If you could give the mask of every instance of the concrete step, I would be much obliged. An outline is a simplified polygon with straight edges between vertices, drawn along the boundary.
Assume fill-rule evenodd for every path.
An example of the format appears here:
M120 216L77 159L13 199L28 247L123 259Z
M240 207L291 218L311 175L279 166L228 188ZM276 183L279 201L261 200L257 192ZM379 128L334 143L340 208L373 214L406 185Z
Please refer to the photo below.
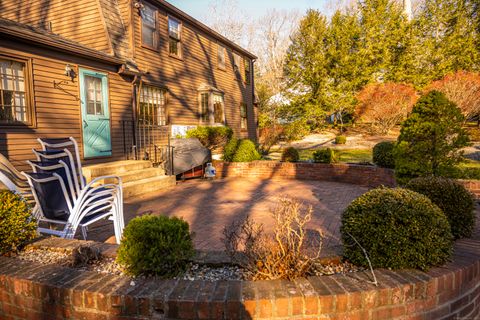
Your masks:
M162 190L176 185L176 176L167 176L162 176L153 177L134 181L127 182L123 184L123 192L124 198L128 198L140 195L151 192Z
M86 166L83 167L83 172L87 180L90 181L96 177L108 175L120 175L134 171L152 168L151 162L142 160L139 161L135 160L126 160L122 161L118 161L101 164L98 164Z
M126 183L128 182L141 180L149 178L161 176L165 176L165 171L163 170L165 169L152 167L153 168L148 168L144 169L131 171L119 174L118 176L120 176L122 180L122 183ZM115 182L115 179L105 179L104 178L103 183L108 183Z

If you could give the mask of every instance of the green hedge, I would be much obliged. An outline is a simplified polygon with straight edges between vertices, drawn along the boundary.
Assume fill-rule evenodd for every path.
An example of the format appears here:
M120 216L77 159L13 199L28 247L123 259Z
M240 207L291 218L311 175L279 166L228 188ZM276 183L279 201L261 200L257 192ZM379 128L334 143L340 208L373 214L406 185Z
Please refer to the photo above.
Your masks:
M300 158L300 157L299 153L297 149L293 147L287 147L282 151L282 155L281 160L285 162L298 162Z
M193 129L187 131L186 136L188 138L197 138L206 148L213 149L225 146L234 134L231 128L227 126L198 126L197 128Z
M378 143L374 146L373 151L373 162L377 165L381 167L387 168L394 169L395 165L395 161L394 157L393 152L395 146L395 142L386 141Z
M194 249L188 223L181 219L174 217L146 215L131 220L125 228L122 240L118 250L117 258L117 262L123 267L126 274L137 276L140 275L154 275L162 277L174 277L186 269L187 263L194 255Z
M337 144L341 145L346 144L347 140L347 137L343 135L337 135L335 138L335 144Z
M419 177L411 180L405 187L426 196L444 212L450 224L453 236L457 239L471 236L474 228L476 215L474 210L475 206L474 197L466 188L454 180L440 177Z
M313 152L313 158L314 162L321 163L334 163L337 161L335 152L334 150L330 148L325 148L327 149L320 149Z
M18 195L6 190L0 190L0 255L6 254L6 253L18 251L25 242L32 240L37 236L37 225L34 219L32 218L30 206Z
M252 140L246 139L240 139L232 138L227 144L224 149L223 160L229 162L249 162L261 159L261 156L257 149L255 145Z
M390 268L394 269L415 268L426 270L430 267L444 264L450 257L453 245L453 238L447 218L443 212L425 196L410 190L399 188L377 188L366 193L353 201L344 212L342 216L341 235L344 248L344 255L346 259L357 265L368 267L368 262L361 247L365 249L373 266L377 268Z

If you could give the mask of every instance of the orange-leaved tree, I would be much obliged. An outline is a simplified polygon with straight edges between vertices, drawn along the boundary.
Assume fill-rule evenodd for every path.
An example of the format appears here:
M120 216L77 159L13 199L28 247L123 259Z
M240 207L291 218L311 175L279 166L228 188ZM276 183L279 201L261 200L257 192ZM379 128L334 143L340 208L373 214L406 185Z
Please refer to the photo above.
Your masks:
M417 93L412 85L388 82L390 83L380 83L370 84L364 87L357 95L357 104L355 112L356 119L364 123L370 124L373 133L378 133L385 134L397 124L404 120L412 109L418 98Z
M446 75L443 79L432 82L425 90L427 92L434 90L444 93L447 98L459 107L466 120L468 120L476 116L480 115L480 73L463 71L458 71L455 73Z

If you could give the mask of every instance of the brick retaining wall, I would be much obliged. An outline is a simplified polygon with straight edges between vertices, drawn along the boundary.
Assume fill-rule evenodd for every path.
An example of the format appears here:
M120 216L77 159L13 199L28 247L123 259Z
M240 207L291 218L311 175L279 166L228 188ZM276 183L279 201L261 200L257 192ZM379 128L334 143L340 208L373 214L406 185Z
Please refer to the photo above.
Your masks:
M480 312L480 241L471 239L457 241L452 262L442 267L432 269L428 272L375 270L380 285L376 287L369 283L370 277L368 272L310 278L293 281L220 281L216 282L148 279L132 279L122 276L105 275L57 266L48 266L22 261L14 258L0 257L0 319L202 319L343 319L348 320L403 319L416 320L439 319L477 319Z
M395 179L393 170L369 165L348 164L344 163L336 164L308 163L293 163L273 161L261 161L229 163L215 160L214 165L217 171L217 177L236 177L270 179L292 179L329 181L361 185L371 187L377 187L381 185L388 186L395 186ZM480 180L458 180L463 185L475 195L477 199L480 199Z

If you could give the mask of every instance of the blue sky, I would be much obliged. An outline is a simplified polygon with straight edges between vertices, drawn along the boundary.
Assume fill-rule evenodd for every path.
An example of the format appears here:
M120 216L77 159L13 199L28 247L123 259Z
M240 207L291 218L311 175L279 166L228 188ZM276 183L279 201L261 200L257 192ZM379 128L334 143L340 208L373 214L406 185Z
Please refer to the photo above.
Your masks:
M328 0L239 0L237 3L240 10L255 18L261 17L270 9L274 8L278 10L293 10L297 9L301 12L305 12L308 8L318 9L325 12L328 8ZM166 0L188 14L201 21L204 22L209 12L205 12L214 1L210 0Z

